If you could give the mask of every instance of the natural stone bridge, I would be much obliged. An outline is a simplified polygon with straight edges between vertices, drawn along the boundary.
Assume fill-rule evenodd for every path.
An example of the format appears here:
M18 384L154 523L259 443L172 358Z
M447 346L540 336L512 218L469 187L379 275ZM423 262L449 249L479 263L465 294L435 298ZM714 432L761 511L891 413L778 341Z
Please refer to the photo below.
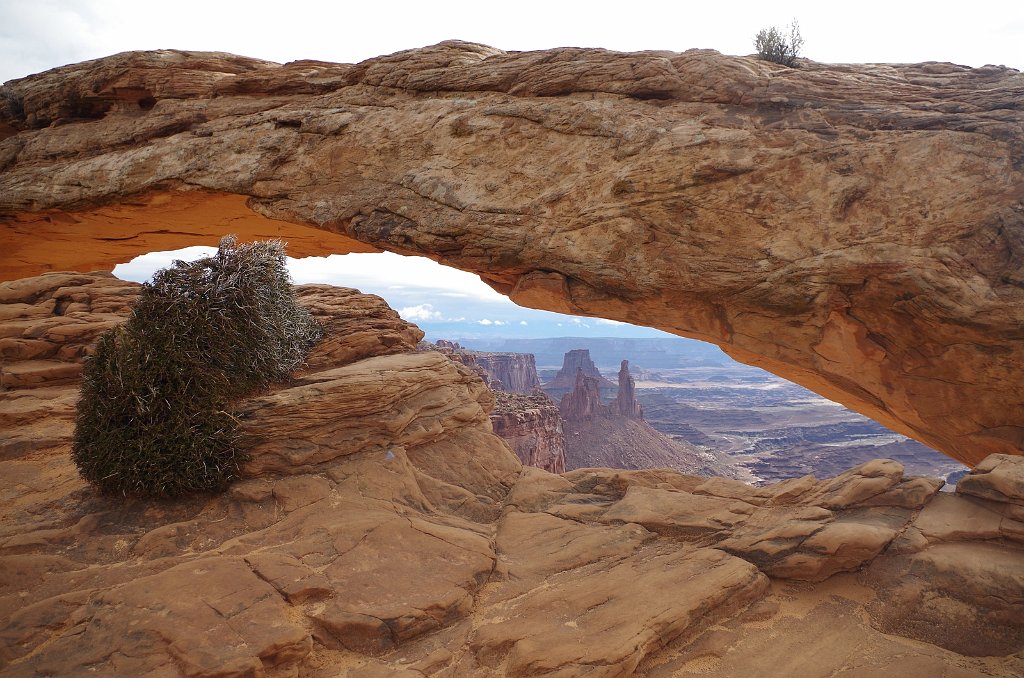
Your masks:
M784 376L973 465L993 452L1022 454L1024 436L1024 75L1001 66L972 69L946 64L840 66L809 63L799 70L709 51L624 53L575 49L513 54L474 44L451 42L349 65L305 61L282 65L223 54L167 51L123 54L9 82L0 101L0 210L4 247L3 280L56 269L106 269L141 252L214 242L225 232L286 238L293 256L383 249L426 256L475 273L521 305L648 325L717 344L733 357Z

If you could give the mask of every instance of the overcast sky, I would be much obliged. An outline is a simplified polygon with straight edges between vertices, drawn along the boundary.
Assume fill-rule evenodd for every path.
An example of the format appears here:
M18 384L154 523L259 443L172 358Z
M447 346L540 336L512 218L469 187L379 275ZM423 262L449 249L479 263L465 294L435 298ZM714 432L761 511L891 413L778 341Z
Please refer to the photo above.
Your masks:
M0 0L0 81L127 50L176 49L225 51L280 62L302 59L353 62L454 38L483 43L507 50L530 50L564 46L601 47L618 50L713 48L728 54L750 54L755 32L770 25L786 26L794 17L800 21L805 56L823 62L883 62L950 61L971 66L998 64L1024 69L1024 0L958 4L864 0L840 3L819 0L700 2L580 2L519 0L515 2L425 0L351 3L347 2L180 0L156 3L143 0ZM652 336L653 330L519 309L469 274L445 269L426 260L397 259L394 255L352 255L292 263L296 282L324 282L355 287L384 296L392 306L433 334L626 335ZM172 257L154 256L120 271L124 277L143 280Z
M807 57L824 62L897 62L939 60L977 66L993 63L1024 69L1024 1L1005 1L965 3L859 0L853 3L818 0L699 2L592 1L522 0L511 2L421 0L377 2L352 2L180 0L159 3L142 0L0 0L0 82L58 66L124 51L168 48L224 51L281 62L307 58L347 63L454 38L488 44L506 50L529 50L565 46L590 46L621 50L713 48L730 55L752 52L752 36L761 28L800 20Z
M484 283L475 275L441 265L422 257L405 257L391 253L337 255L288 260L290 274L295 284L323 283L354 288L383 297L402 317L420 326L427 334L428 341L443 338L467 340L494 337L638 337L663 338L671 336L656 330L603 319L568 316L519 307ZM170 266L175 259L191 260L214 253L216 248L196 246L176 251L151 253L115 267L114 274L123 279L145 282L158 269Z

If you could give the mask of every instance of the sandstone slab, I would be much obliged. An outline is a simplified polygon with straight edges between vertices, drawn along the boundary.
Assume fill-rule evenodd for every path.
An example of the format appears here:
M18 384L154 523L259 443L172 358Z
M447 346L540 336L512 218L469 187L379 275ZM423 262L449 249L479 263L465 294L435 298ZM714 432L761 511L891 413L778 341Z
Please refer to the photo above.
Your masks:
M646 655L672 641L742 609L763 594L768 581L750 564L715 550L703 549L631 559L588 577L550 581L548 587L536 590L510 602L510 608L498 618L484 619L471 638L472 658L465 670L478 666L502 675L527 676L556 672L568 676L583 675L604 676L629 675Z

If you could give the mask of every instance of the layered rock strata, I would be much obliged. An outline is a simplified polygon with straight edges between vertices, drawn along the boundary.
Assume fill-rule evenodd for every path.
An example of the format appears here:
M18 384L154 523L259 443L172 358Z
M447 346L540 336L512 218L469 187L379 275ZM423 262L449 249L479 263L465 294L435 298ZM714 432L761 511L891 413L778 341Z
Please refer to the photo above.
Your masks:
M586 377L593 380L598 391L613 391L617 386L602 375L592 360L588 349L573 349L566 352L563 357L563 365L553 379L543 385L542 389L558 401L566 394L578 388L580 372Z
M477 361L491 376L493 382L499 385L500 389L510 393L531 394L538 390L541 385L537 372L535 359L532 354L514 353L476 352Z
M610 404L610 408L618 415L632 419L643 420L643 411L635 396L635 381L630 373L628 360L623 360L618 375L618 385L617 394Z
M76 474L69 457L69 431L35 447L9 451L0 474L0 619L0 671L10 676L100 674L195 676L252 675L603 676L727 675L830 675L884 671L912 677L950 673L1015 677L1024 671L1024 615L1024 464L1019 456L993 456L960 483L957 494L937 494L941 481L906 477L897 463L881 459L822 482L810 476L760 488L720 478L702 478L669 471L578 470L560 476L522 465L490 428L491 393L471 371L437 353L413 351L418 334L374 297L316 289L322 320L335 329L334 314L360 308L328 339L334 359L239 406L246 438L256 453L246 475L224 494L167 502L98 497ZM0 394L5 417L28 392L64 393L52 400L74 403L76 384L23 385ZM4 419L4 438L52 416L43 408L29 419ZM76 286L113 298L109 277L78 276ZM385 326L395 342L368 342L357 330L368 322ZM23 289L55 289L47 278L18 284Z
M457 342L446 340L439 340L431 347L470 367L479 373L492 389L516 394L532 394L540 388L541 384L537 373L535 357L528 353L494 352L478 351L465 348Z
M490 418L494 432L506 441L523 464L539 468L552 473L562 473L566 470L565 441L562 419L557 405L546 395L538 392L532 395L512 394L496 390L496 404Z

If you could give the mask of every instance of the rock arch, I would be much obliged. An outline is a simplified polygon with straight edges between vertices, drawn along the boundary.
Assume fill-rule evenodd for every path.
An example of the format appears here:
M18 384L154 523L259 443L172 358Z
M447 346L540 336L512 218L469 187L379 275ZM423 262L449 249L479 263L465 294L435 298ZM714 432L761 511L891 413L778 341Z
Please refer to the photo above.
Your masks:
M793 380L973 465L992 452L1022 454L1024 434L1024 76L1014 69L930 63L911 65L804 65L800 70L704 50L626 54L586 48L512 54L470 43L448 42L351 65L303 61L282 65L218 53L165 51L121 54L9 82L0 109L0 210L7 252L4 279L58 268L103 268L142 252L213 241L226 230L287 237L298 255L377 249L424 255L473 272L521 305L645 324L721 345L731 356ZM100 118L75 116L74 101L108 101L127 91L147 91L147 106L111 106ZM177 204L208 229L185 229L167 216Z

